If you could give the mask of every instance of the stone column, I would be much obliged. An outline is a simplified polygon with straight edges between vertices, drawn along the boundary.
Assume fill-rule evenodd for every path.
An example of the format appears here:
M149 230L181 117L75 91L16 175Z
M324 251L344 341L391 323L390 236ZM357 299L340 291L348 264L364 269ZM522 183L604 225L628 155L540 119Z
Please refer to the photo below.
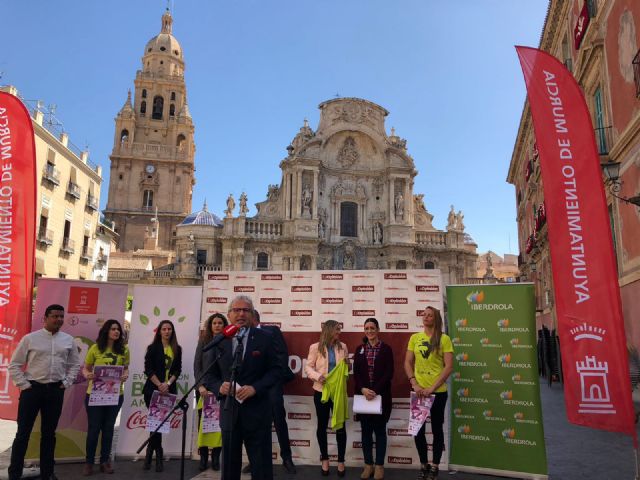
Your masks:
M296 173L296 194L294 197L294 203L296 207L294 211L295 213L295 217L298 218L302 217L302 213L303 213L301 200L302 196L302 171L298 170Z
M319 192L318 181L318 171L314 169L313 176L313 180L312 203L312 210L311 214L313 219L318 219L318 205L319 195L318 190Z
M388 190L389 194L389 208L390 206L389 214L390 212L389 219L393 219L393 223L396 223L395 210L395 179L392 175L389 178L389 186Z

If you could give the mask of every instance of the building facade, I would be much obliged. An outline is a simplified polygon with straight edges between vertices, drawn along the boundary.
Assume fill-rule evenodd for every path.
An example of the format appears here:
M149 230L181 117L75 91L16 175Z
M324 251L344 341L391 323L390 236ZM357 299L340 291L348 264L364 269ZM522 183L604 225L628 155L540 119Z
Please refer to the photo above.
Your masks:
M69 142L69 137L51 111L46 111L41 104L22 100L30 113L34 132L37 175L36 234L35 274L37 278L44 276L48 277L78 279L91 279L95 264L94 253L96 234L99 222L99 206L101 182L101 167L91 164L88 151L82 151ZM19 97L17 89L11 86L2 88L2 90Z
M195 182L194 156L195 152L193 122L188 108L184 75L185 66L182 48L172 33L172 18L168 10L162 17L161 32L146 44L142 60L142 69L136 73L134 96L129 92L126 102L117 115L115 122L114 146L110 158L111 162L109 189L105 217L115 224L115 230L120 236L119 251L128 252L144 248L145 238L154 224L159 232L158 244L161 249L173 249L174 228L191 212L192 188Z
M640 191L640 3L632 0L551 0L539 47L557 57L573 74L582 89L592 118L597 147L603 167L619 166L619 177L613 180L604 178L616 257L625 324L629 344L640 347L640 302L640 228L640 208L627 200L637 196ZM519 261L521 278L535 282L539 326L544 324L552 330L556 324L544 198L544 191L529 106L525 102L507 180L515 186L520 253Z

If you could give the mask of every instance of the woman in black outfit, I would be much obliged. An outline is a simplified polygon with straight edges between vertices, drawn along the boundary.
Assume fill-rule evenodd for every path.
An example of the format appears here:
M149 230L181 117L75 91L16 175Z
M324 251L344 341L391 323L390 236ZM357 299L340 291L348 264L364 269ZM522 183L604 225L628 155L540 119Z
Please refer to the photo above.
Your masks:
M145 359L145 372L147 380L143 388L143 395L146 406L149 407L152 394L156 390L163 394L169 393L177 394L176 382L181 373L182 361L182 349L178 343L174 327L170 320L162 320L158 326L153 341L147 348ZM143 468L149 471L151 463L154 450L156 455L156 472L163 472L163 461L162 434L150 434L150 440L146 452Z

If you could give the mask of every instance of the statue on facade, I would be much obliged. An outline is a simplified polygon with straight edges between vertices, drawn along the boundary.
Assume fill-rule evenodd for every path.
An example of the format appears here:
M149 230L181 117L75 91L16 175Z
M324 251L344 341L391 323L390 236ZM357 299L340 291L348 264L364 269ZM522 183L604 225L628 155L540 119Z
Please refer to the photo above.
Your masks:
M403 218L404 216L404 200L403 196L401 192L398 192L395 197L395 214L396 218Z
M232 194L231 193L228 197L226 202L227 208L225 212L227 218L232 218L233 216L233 211L235 208L235 201Z
M382 237L383 233L381 224L378 222L376 222L373 227L373 243L376 244L382 244Z
M452 230L456 228L456 224L457 220L453 204L451 207L450 211L448 215L448 219L447 230Z
M321 240L325 238L326 231L326 227L325 222L323 217L320 217L318 225L318 236Z
M242 192L239 199L239 216L244 217L248 212L249 211L247 205L247 196L245 192Z
M463 231L465 227L463 222L464 216L463 212L460 210L457 215L457 217L456 226L458 230Z
M486 271L483 277L485 279L494 279L495 277L492 266L492 261L491 252L489 251L486 255L485 257L486 261Z
M304 215L305 212L308 212L310 216L311 214L312 192L308 184L303 185L302 196L302 211Z
M348 270L353 269L354 262L353 255L352 253L348 252L347 251L344 255L343 265L343 269Z

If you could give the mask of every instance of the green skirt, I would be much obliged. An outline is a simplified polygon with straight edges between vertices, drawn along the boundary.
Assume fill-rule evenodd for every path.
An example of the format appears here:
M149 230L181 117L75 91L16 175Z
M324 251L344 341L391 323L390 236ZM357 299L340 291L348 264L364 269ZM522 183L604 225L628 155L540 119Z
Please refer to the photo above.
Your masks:
M201 414L200 418L200 422L198 430L198 440L197 444L198 448L208 447L209 448L218 448L222 447L222 439L221 432L217 432L205 433L202 432L202 425L203 417ZM200 397L197 404L197 409L202 411L203 405L203 401L202 397Z

